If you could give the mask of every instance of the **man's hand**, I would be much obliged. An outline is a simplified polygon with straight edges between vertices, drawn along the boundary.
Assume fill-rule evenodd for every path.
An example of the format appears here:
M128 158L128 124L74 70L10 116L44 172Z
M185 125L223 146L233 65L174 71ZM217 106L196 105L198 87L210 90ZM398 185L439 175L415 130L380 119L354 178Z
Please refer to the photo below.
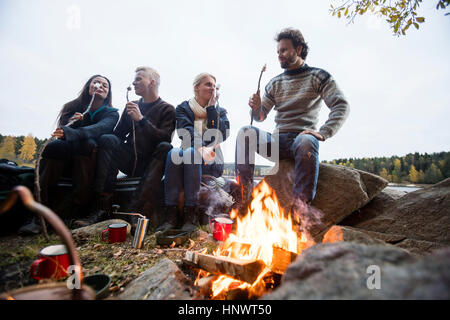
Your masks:
M58 128L52 133L52 137L55 137L59 139L64 139L65 137L64 132L62 128Z
M325 138L318 132L310 130L306 130L300 133L301 134L309 134L313 136L319 140L320 141L325 141Z
M258 89L257 93L252 95L249 100L249 106L254 110L259 110L261 106L261 101L260 92Z
M128 114L133 120L137 122L141 120L142 120L143 116L140 111L138 105L132 102L128 102L126 105L126 110Z

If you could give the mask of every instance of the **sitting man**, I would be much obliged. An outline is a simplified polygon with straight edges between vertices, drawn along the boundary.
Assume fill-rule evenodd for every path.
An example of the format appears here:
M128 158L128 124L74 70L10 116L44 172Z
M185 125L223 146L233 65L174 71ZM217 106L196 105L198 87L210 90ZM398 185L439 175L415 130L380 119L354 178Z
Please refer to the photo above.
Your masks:
M113 134L104 135L100 138L98 154L98 169L95 181L94 190L98 197L97 210L85 219L77 220L74 227L82 227L98 222L107 218L111 207L111 199L115 181L119 170L129 176L142 176L140 184L132 199L131 210L142 213L148 217L153 215L161 180L164 174L165 158L172 147L170 143L175 129L175 108L160 98L158 92L160 81L160 77L156 70L149 67L137 67L133 84L136 95L143 97L138 101L128 102L119 122L114 130Z
M247 126L240 129L237 140L235 159L237 181L241 185L242 197L239 205L242 214L249 199L253 184L254 160L255 152L270 160L275 161L282 159L295 159L295 174L293 190L294 202L293 211L297 219L300 214L297 209L311 202L315 196L318 178L319 164L318 152L319 146L319 141L324 141L334 135L343 124L349 113L349 106L347 101L336 82L328 72L322 69L308 66L305 62L308 52L308 47L300 31L293 29L285 29L278 34L275 39L278 43L278 59L284 72L270 80L265 89L265 93L261 101L259 91L250 98L249 102L252 118L260 122L266 119L268 113L273 107L277 112L275 117L276 127L275 133L271 134L252 126ZM316 132L319 112L323 100L330 110L328 121ZM254 136L253 143L246 144L245 139L250 139Z

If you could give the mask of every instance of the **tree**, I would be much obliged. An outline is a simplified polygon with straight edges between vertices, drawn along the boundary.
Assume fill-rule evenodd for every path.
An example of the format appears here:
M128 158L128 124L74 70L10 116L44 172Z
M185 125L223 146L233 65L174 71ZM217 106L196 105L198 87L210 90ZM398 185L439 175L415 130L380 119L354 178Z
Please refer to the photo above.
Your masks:
M331 8L330 10L333 16L337 16L338 18L345 17L349 20L349 23L353 23L357 15L364 15L367 11L381 18L385 17L387 22L393 30L395 36L405 35L408 29L412 24L417 29L419 29L419 24L425 22L425 17L418 17L417 10L423 1L424 0L398 0L393 3L389 0L341 0L341 5L336 7L331 4ZM438 0L436 7L437 10L446 9L450 4L450 0ZM449 15L450 11L444 14Z
M391 178L393 178L388 174L388 170L387 172L386 168L382 168L380 171L379 175L383 178L389 181L390 182L391 182Z
M411 167L409 173L409 177L410 181L414 183L418 183L420 178L419 173L414 166L415 165L411 165Z
M25 137L20 150L20 154L19 157L25 161L30 161L34 159L34 155L36 152L36 144L34 138L32 134L30 134L26 137Z
M425 175L423 171L421 169L419 172L419 182L422 183L425 181Z
M397 158L394 161L394 168L400 175L401 169L401 160Z
M436 183L442 180L442 174L439 168L433 163L425 172L425 182L428 183Z
M396 183L400 183L401 181L401 176L399 171L395 170L393 170L391 174L392 176L392 182Z
M11 160L12 159L16 157L15 148L15 140L13 136L6 136L3 140L0 146L0 157L3 157Z

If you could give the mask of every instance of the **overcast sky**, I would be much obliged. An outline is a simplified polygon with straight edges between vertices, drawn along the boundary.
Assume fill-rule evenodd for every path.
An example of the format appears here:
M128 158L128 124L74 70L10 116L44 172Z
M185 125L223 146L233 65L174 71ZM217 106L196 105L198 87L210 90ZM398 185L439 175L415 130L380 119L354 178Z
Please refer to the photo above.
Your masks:
M101 73L112 81L113 105L122 112L126 99L126 88L133 80L135 67L143 65L154 67L161 75L160 97L175 106L192 97L192 81L199 72L213 73L221 85L220 105L228 110L232 134L223 146L226 162L234 162L234 148L236 133L239 128L250 123L248 98L256 90L260 69L266 62L267 70L262 77L262 88L273 77L282 72L277 59L274 35L284 27L294 27L301 30L310 47L307 64L325 69L334 77L348 99L351 109L350 116L336 135L320 145L320 161L340 158L403 155L413 152L431 152L449 151L450 92L449 87L450 17L435 9L435 1L425 0L419 11L427 19L418 32L412 26L405 37L395 37L385 22L369 15L360 17L353 25L331 16L329 11L331 0L223 1L219 0L161 1L71 1L44 1L0 0L0 86L0 133L15 135L32 134L40 138L49 137L54 128L57 114L64 103L76 97L90 75ZM270 132L275 127L273 110L265 122L253 124ZM324 104L320 116L319 128L328 117L328 109ZM259 159L260 164L268 163Z

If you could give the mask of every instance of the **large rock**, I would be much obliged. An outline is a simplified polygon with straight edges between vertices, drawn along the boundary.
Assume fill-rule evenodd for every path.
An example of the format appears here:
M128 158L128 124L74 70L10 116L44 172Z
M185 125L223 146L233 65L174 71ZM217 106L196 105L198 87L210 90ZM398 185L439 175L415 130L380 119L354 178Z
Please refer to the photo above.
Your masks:
M376 238L372 237L366 233L354 228L341 226L332 226L325 234L323 237L322 243L330 243L346 241L347 242L354 242L364 244L378 244L382 245L386 244L385 242Z
M429 242L431 247L435 247L450 246L450 178L439 183L429 187L409 193L397 200L390 206L379 213L374 215L368 214L373 218L361 219L355 219L354 223L348 224L354 227L379 233L403 235L406 239ZM416 242L415 249L426 248L426 244ZM410 240L409 244L414 244Z
M333 225L338 223L350 214L365 205L387 186L388 182L385 179L369 173L347 167L320 163L319 168L319 173L317 190L315 198L312 203L312 206L320 210L323 214L321 218L322 225L314 230L313 234L318 234ZM283 160L279 162L279 166L273 168L271 172L262 180L267 182L269 186L275 190L281 206L286 210L290 208L293 202L294 164L293 160Z
M167 258L164 258L154 266L146 271L140 276L127 285L126 290L118 298L122 300L191 300L195 297L195 292L192 288L192 284L174 262Z
M348 216L339 223L341 225L351 226L355 226L362 223L362 222L370 220L380 215L389 208L395 204L397 200L407 194L406 192L387 188L385 188L371 200L368 204L357 210Z
M72 235L75 241L79 243L89 239L95 236L101 236L103 230L107 228L110 224L119 223L127 223L127 235L130 235L131 225L127 222L120 219L111 219L100 222L84 227L71 230Z
M450 248L436 252L432 255L419 258L415 258L405 250L391 246L367 245L344 242L324 244L315 245L306 250L290 265L282 279L281 284L277 289L265 295L262 299L284 300L289 299L446 299L450 299Z

